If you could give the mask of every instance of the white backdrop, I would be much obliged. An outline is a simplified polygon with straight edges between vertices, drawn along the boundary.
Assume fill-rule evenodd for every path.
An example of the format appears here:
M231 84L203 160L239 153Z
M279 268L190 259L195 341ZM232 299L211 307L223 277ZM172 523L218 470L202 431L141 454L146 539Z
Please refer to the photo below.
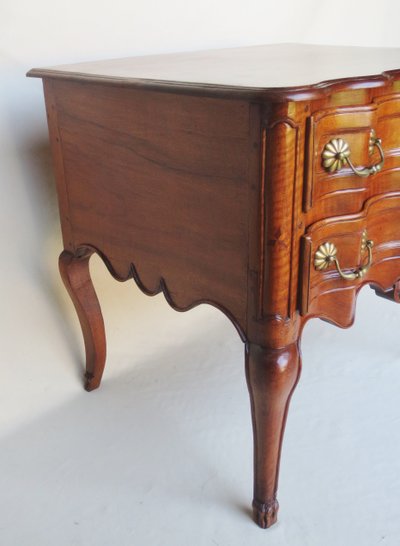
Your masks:
M242 363L243 348L232 325L216 310L204 305L184 315L171 311L161 296L151 299L142 295L132 282L119 284L112 280L98 260L93 259L93 273L107 324L109 356L102 390L88 395L81 388L83 350L77 320L57 274L57 260L61 242L40 80L26 80L25 73L30 67L125 56L289 41L293 42L400 47L398 0L329 1L313 0L275 2L248 0L143 2L120 0L58 3L46 1L2 0L0 7L0 247L2 251L0 333L0 544L5 546L124 545L227 545L260 544L300 546L398 545L400 540L400 437L399 429L400 345L398 341L399 307L377 298L366 288L359 297L356 326L345 332L317 321L307 326L303 341L304 373L292 403L285 441L280 492L281 522L267 533L253 526L246 511L251 501L251 440L250 417Z

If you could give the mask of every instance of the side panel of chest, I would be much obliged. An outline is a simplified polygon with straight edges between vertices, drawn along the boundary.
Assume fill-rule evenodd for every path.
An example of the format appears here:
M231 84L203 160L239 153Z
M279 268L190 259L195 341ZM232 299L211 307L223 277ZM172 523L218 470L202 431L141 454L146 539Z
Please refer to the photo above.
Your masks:
M49 127L53 133L53 154L56 161L65 247L72 250L85 245L93 247L102 255L114 276L123 280L133 275L145 292L154 293L163 290L173 306L183 310L203 300L224 308L241 328L246 324L249 167L249 157L257 153L259 130L251 127L250 105L245 102L143 91L114 86L46 81L46 103L50 119L56 113Z

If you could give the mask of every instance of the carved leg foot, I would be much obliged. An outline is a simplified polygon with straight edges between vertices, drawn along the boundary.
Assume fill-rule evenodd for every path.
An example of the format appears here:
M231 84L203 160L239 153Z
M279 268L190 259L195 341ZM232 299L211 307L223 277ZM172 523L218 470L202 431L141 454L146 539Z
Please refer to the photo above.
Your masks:
M254 440L254 489L253 512L255 522L262 528L268 528L276 522L279 505L276 497L278 481L280 454L289 402L300 375L301 363L297 342L282 349L267 349L254 344L249 344L246 348L246 373L251 403Z
M100 306L91 280L89 268L89 260L92 253L88 252L75 256L71 252L63 251L60 256L59 261L59 266L62 279L73 302L79 318L84 339L86 356L85 389L89 391L96 389L100 384L105 364L106 356L106 342L104 324Z
M253 499L253 519L261 528L265 529L270 527L277 522L277 517L279 508L279 504L276 498L267 503L261 503Z

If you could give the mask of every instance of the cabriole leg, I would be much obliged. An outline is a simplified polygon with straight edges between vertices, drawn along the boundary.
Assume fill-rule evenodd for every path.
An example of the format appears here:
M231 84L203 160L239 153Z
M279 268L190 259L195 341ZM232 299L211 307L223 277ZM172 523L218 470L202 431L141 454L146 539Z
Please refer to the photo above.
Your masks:
M282 349L270 349L249 343L246 347L246 374L251 403L254 440L254 485L253 512L255 521L261 528L268 528L276 522L279 504L276 498L281 448L289 402L300 375L301 364L298 343L294 343Z
M96 389L100 384L105 364L106 356L106 342L104 324L102 315L100 305L91 280L89 268L89 261L91 252L74 255L67 251L63 251L60 256L59 261L59 266L62 279L73 302L79 318L84 339L86 356L85 389L89 391Z

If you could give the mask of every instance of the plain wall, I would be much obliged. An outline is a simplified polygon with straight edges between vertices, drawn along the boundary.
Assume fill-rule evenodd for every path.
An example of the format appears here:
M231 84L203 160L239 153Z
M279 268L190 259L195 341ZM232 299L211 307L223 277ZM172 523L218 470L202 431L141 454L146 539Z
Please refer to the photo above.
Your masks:
M41 82L24 76L29 68L87 60L210 48L286 42L400 47L400 2L396 0L330 1L313 0L272 2L268 1L205 0L198 2L171 0L167 2L115 0L111 2L72 0L65 2L0 0L0 244L1 253L0 374L0 437L6 438L15 430L81 392L81 364L83 352L77 320L58 275L57 258L62 249ZM205 348L212 324L221 329L221 344L227 343L238 366L242 365L242 345L233 327L214 309L204 306L182 315L170 310L161 295L151 300L143 296L131 281L122 285L113 281L96 257L93 261L93 271L104 312L108 334L110 360L104 381L120 376L140 360L168 349L179 351L185 340L204 335ZM305 366L323 360L315 349L317 340L324 339L330 356L340 361L354 359L361 345L364 360L375 358L392 339L398 345L399 308L377 298L366 288L359 297L361 315L355 327L345 332L314 320L304 332L303 351ZM400 355L394 348L393 359L398 366ZM214 341L213 350L217 350L219 341Z

